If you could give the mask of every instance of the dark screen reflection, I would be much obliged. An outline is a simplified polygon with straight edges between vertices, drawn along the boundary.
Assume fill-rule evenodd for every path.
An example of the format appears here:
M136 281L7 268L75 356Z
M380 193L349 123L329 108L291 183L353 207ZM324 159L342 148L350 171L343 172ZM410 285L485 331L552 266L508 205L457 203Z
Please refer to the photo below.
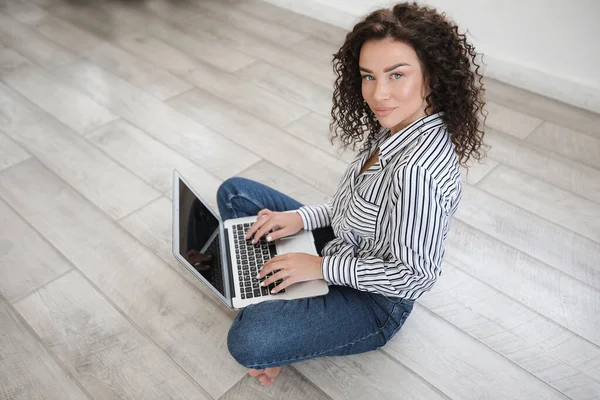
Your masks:
M180 219L184 219L187 214L186 209L189 208L189 216L187 221L180 220L180 238L187 237L185 246L180 246L181 255L209 282L222 294L225 296L223 285L223 277L219 236L219 221L196 197L182 181L180 187Z

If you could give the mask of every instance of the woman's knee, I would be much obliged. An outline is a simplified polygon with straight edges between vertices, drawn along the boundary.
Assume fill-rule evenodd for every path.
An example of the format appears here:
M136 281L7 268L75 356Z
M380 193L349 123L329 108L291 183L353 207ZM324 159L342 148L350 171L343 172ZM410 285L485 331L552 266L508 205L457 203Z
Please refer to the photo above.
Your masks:
M239 318L236 318L230 328L227 337L227 346L230 353L235 360L240 364L251 369L255 363L260 362L260 358L264 357L264 348L263 344L265 340L265 331L260 324L257 325L248 323Z

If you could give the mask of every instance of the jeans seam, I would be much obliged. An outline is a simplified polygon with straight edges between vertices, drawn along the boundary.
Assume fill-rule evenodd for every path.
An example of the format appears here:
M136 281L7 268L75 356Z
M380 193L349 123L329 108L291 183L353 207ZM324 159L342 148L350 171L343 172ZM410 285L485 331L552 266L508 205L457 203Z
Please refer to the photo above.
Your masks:
M262 363L255 363L245 365L249 368L253 368L257 366L265 365L270 365L275 363L279 364L302 359L310 359L321 354L325 353L357 343L370 337L380 333L385 329L391 318L398 304L394 304L391 312L383 326L379 328L376 332L371 333L363 337L345 344L338 346L325 350L317 352L307 356L300 356L284 360L280 360Z
M228 201L227 206L233 211L235 218L238 218L238 214L236 210L233 206L231 201L235 198L241 198L251 203L261 210L264 208L246 196L239 194L234 194L229 197Z

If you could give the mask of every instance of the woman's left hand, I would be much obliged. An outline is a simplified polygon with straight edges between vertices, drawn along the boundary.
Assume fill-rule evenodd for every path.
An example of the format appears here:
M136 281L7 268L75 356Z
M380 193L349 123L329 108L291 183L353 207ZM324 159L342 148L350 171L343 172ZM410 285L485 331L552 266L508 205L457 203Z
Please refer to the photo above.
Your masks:
M265 276L272 271L279 271L264 281L262 286L265 287L278 280L283 280L283 282L274 288L272 292L273 294L295 283L312 280L323 279L322 268L322 257L317 256L304 253L286 253L288 254L279 255L267 261L259 272L259 279Z

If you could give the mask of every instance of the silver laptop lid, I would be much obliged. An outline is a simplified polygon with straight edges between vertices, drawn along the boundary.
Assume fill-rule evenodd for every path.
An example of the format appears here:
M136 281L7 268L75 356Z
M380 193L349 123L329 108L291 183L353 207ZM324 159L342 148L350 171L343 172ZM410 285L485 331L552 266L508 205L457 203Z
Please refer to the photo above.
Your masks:
M230 269L224 229L222 220L192 188L186 180L175 169L173 184L173 254L185 267L211 290L224 304L233 309L231 289ZM200 272L191 264L197 262L201 258L196 253L210 254L212 259L208 266Z

